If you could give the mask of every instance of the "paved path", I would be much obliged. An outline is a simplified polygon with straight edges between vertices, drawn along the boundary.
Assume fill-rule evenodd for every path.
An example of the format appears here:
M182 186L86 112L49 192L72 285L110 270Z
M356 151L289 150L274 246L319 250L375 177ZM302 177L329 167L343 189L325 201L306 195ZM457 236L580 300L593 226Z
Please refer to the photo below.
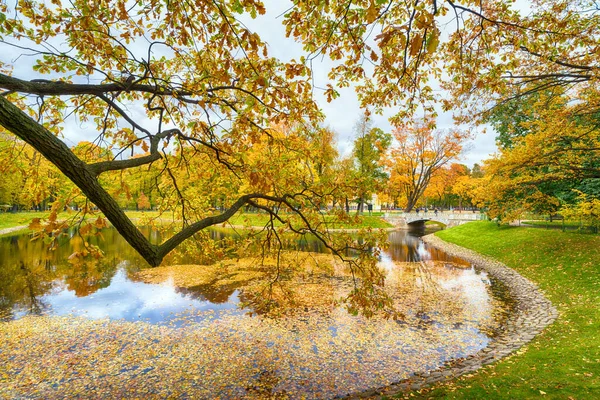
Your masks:
M22 225L20 226L10 227L8 228L0 229L0 236L3 235L13 232L25 229L29 226L26 225Z

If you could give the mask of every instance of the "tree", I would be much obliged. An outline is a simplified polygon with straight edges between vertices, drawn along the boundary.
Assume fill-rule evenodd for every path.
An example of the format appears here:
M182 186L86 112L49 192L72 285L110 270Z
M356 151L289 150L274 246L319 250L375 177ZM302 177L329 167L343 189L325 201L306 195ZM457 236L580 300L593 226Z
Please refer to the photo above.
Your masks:
M598 233L600 226L600 196L590 196L577 190L578 196L578 201L574 204L563 207L561 211L565 218L577 219L591 227L593 232Z
M481 184L484 182L481 177L477 177L474 175L460 175L457 179L452 188L452 193L458 197L458 207L463 208L465 203L472 205L478 204L477 194L477 190L480 186L484 189L486 187Z
M0 133L0 204L11 205L13 210L35 208L43 209L62 193L63 195L70 192L73 188L57 169L37 152L24 142L15 137Z
M585 115L581 109L585 104L576 104L568 105L564 97L548 96L541 95L526 106L536 118L522 124L527 131L526 135L513 137L511 146L503 149L492 159L487 162L486 170L489 175L490 190L487 190L486 202L493 216L508 220L519 217L521 211L532 211L537 213L552 214L558 211L561 205L573 204L583 197L577 196L575 190L594 196L594 182L600 178L600 171L597 161L600 154L600 132L595 114Z
M398 144L392 148L389 162L391 173L390 185L396 187L398 191L402 192L406 200L405 212L411 211L428 186L433 174L457 156L461 151L462 143L467 136L465 132L459 130L445 131L434 129L434 121L430 116L420 120L416 120L394 128L393 133Z
M142 191L138 197L137 200L136 204L138 209L145 210L150 209L151 207L150 201L143 191Z
M155 2L150 6L141 3L131 8L118 0L91 4L82 0L49 8L42 2L18 2L13 13L9 13L7 4L2 5L3 23L0 30L4 46L14 49L26 48L35 58L34 70L41 74L52 74L52 79L25 80L11 76L4 70L0 75L0 87L8 91L0 98L0 124L29 144L54 164L100 209L119 231L151 265L158 265L166 253L199 230L225 221L244 205L260 200L272 205L297 207L291 198L296 192L273 196L256 193L245 193L228 202L225 213L208 217L191 224L160 246L151 245L124 214L97 178L110 171L122 171L155 163L163 164L158 170L172 178L173 190L177 192L174 163L185 163L186 149L209 151L214 160L242 177L252 177L242 156L256 138L269 133L264 125L284 120L304 122L307 118L318 119L317 109L311 99L307 66L293 62L284 64L268 57L266 45L234 18L236 14L247 12L253 15L264 12L263 4L247 1L242 7L239 2L212 3L197 7L191 5ZM116 159L86 162L70 150L56 134L63 132L67 118L76 118L83 122L92 121L97 125L98 143L105 142ZM164 151L170 142L178 148L180 159L176 161ZM140 150L148 152L145 156L128 158L123 154ZM145 112L145 117L130 111L134 109ZM57 50L60 42L67 50Z
M478 163L474 163L473 167L471 170L471 176L474 178L482 178L484 175L484 173L481 167Z
M354 142L353 154L356 164L357 198L357 214L363 211L363 206L365 201L369 200L373 192L378 191L387 177L382 161L384 155L391 143L391 134L385 133L380 129L372 126L372 123L366 111L357 122L354 129L357 136Z
M565 104L557 104L551 91L547 91L543 93L535 92L529 95L518 97L507 101L494 107L488 115L486 119L494 128L497 134L496 141L499 148L504 149L511 148L518 139L523 137L530 133L528 126L537 118L536 109L534 105L545 99L546 106L558 109Z
M511 99L553 89L558 93L574 93L593 108L598 109L598 96L585 93L595 90L599 77L600 58L597 49L600 30L600 16L594 1L560 0L549 2L537 1L528 3L528 11L521 13L510 1L442 0L402 2L332 0L325 2L297 2L286 15L287 34L298 39L304 44L309 60L327 55L338 63L329 75L342 88L355 82L363 107L373 106L377 110L404 104L392 121L398 124L422 105L426 112L432 112L436 92L432 81L439 81L452 95L441 94L441 100L447 110L456 109L464 120L480 121L490 109Z
M444 207L451 206L455 197L454 188L462 178L469 175L469 170L466 165L455 163L453 163L448 166L444 166L432 173L432 175L429 184L422 195L426 198L431 198L435 200L435 204ZM459 207L460 205L460 196L459 198Z
M323 201L322 186L315 179L272 179L276 166L295 177L311 169L286 167L284 160L297 160L315 139L310 135L322 116L312 99L310 62L323 54L338 62L328 76L338 88L355 83L363 108L372 107L377 113L387 106L404 105L392 120L400 127L403 118L422 106L426 112L433 110L434 91L431 80L444 78L442 65L450 78L441 83L453 94L443 105L462 109L464 120L479 121L489 107L514 98L554 88L579 102L578 112L598 110L598 13L585 13L587 1L535 2L530 15L523 17L504 0L456 2L452 1L398 2L336 0L321 2L296 2L285 16L286 33L302 42L309 55L284 63L270 57L262 39L237 19L240 14L256 17L266 11L259 0L225 0L193 3L151 0L134 3L118 0L54 2L32 1L17 2L13 10L5 3L0 5L0 43L16 61L0 64L0 125L38 151L75 184L91 203L95 204L150 265L158 265L166 254L187 238L209 226L225 222L238 211L249 205L267 211L273 220L289 221L279 212L286 211L302 220L304 227L290 226L300 233L312 232L331 246L332 240L311 226ZM159 246L150 244L119 208L119 204L103 184L112 171L123 174L130 169L146 170L164 208L171 207L182 222L182 230ZM96 132L95 142L113 158L90 161L79 157L63 142L73 126L84 126ZM249 159L250 150L257 143L268 143L269 152L281 161L270 166L258 154ZM274 136L269 129L282 123L287 126L308 126L298 134ZM458 28L445 40L439 26L446 23L452 17ZM25 56L33 62L34 80L22 72ZM324 92L330 101L339 95L331 84ZM77 193L62 194L53 211ZM193 187L183 187L188 178L206 181ZM204 204L220 205L218 212Z

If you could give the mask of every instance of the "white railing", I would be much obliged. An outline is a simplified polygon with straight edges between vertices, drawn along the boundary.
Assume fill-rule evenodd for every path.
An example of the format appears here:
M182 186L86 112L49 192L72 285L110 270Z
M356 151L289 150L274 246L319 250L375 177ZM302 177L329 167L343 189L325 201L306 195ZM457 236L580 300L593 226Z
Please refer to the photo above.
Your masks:
M383 218L395 224L401 222L410 223L421 220L426 221L431 220L443 223L447 225L451 222L463 222L487 219L485 215L478 212L440 212L436 213L432 210L427 212L395 213L385 213Z

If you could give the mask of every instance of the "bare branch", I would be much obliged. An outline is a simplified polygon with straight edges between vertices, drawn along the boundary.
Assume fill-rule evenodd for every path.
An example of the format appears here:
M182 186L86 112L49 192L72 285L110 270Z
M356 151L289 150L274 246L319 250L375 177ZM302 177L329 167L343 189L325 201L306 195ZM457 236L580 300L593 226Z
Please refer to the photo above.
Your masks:
M143 165L156 161L162 157L158 150L158 144L161 139L170 137L179 130L172 129L154 135L150 135L150 154L145 156L123 160L106 161L89 164L87 166L91 173L97 176L104 172L109 171L120 170L137 167Z

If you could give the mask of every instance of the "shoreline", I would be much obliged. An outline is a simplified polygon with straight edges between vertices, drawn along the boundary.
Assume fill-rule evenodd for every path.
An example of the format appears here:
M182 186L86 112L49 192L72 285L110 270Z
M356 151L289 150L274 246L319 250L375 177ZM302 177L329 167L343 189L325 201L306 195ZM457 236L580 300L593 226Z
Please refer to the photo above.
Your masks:
M219 225L211 227L215 228L238 229L245 230L259 230L264 229L264 226L254 226L236 225L232 225L224 226ZM9 228L0 229L0 236L7 235L11 233L16 232L23 230L28 229L28 225L19 225L21 226L7 227ZM369 229L367 226L363 228L340 228L328 229L327 232L358 232ZM395 227L389 227L387 228L369 228L372 230L377 231L382 230L388 232L396 231L402 229ZM112 224L108 225L112 227Z
M437 383L450 381L462 375L474 372L485 366L496 362L508 356L528 343L556 320L559 314L557 310L535 284L500 262L460 246L444 241L433 234L429 234L421 238L428 245L439 249L450 255L464 259L477 268L486 272L506 286L509 295L514 304L513 312L509 314L498 335L494 337L490 344L476 353L467 357L451 360L439 368L424 372L417 372L411 377L388 386L352 394L344 397L350 399L360 399L394 395L431 386Z
M15 226L7 228L1 229L0 230L0 236L6 235L11 233L26 229L28 228L28 225L21 225L19 226Z

